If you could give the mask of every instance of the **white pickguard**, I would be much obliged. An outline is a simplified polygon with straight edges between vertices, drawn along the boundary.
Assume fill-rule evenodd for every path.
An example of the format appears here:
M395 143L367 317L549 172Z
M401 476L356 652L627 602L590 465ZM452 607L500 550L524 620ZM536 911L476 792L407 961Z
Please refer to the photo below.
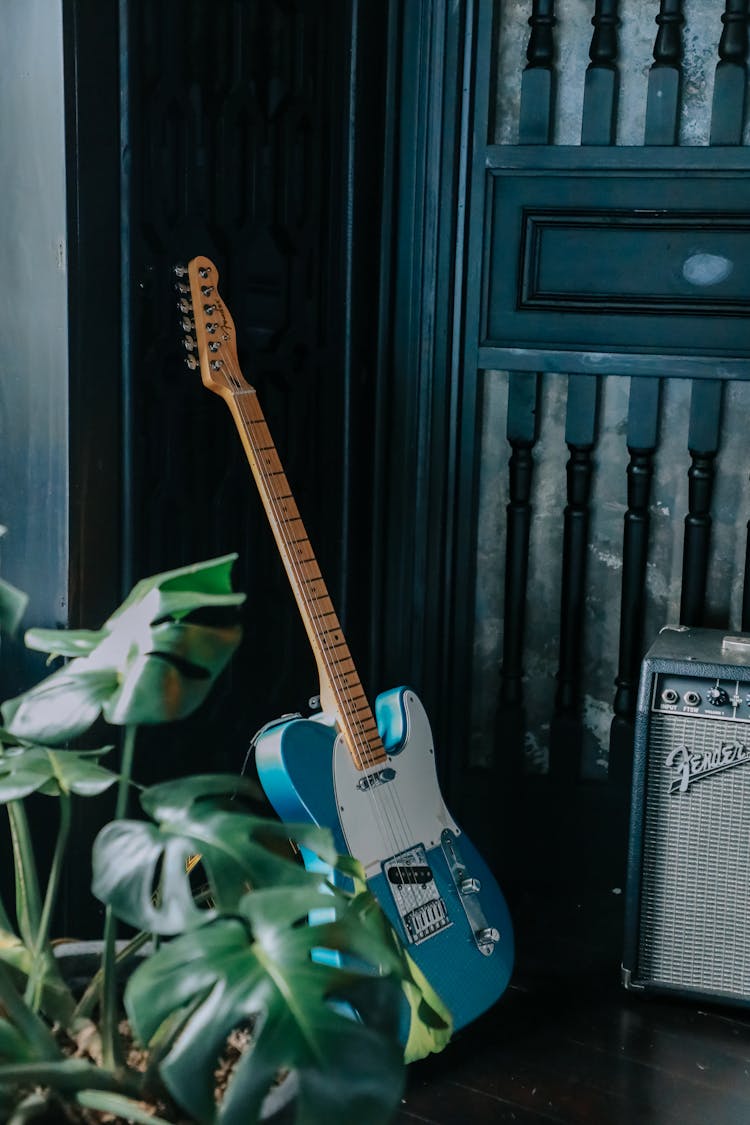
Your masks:
M396 771L394 779L362 789L360 783L385 767L381 766L369 771L358 771L341 737L337 740L333 756L333 781L340 822L349 852L363 864L368 878L380 871L382 862L418 843L427 849L440 845L443 829L449 829L458 836L460 831L445 805L438 783L431 730L427 716L418 697L408 690L403 697L406 719L404 748L388 756L387 769Z

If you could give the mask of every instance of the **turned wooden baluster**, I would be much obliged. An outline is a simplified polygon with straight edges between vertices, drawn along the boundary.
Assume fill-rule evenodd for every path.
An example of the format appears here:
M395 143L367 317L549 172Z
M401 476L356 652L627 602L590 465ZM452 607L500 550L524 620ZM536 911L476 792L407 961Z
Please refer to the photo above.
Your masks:
M539 392L539 376L533 373L515 372L510 377L507 429L507 437L512 449L509 465L509 502L507 506L506 554L503 653L503 671L501 698L502 704L513 706L520 704L522 699L522 659L527 589L529 542L532 510L530 501L533 466L532 450L537 438L537 411Z
M619 90L619 74L617 63L618 0L596 0L595 11L592 21L594 29L589 52L590 62L585 77L584 100L581 137L582 144L612 145L615 134L615 119Z
M645 131L645 145L672 145L677 143L679 127L683 48L682 31L684 20L682 0L661 0L660 9L656 19L658 30L653 51L654 60L649 73Z
M716 145L738 145L742 143L746 101L748 37L748 14L749 0L726 0L725 10L722 16L723 29L718 47L719 61L716 68L713 95L710 143Z
M589 502L593 473L592 453L596 443L598 426L599 381L595 376L571 375L568 380L568 393L565 440L570 454L566 467L567 483L567 502L564 513L563 553L560 626L560 658L556 699L557 710L568 717L577 713L580 693L580 671L585 610L585 584L590 508ZM565 772L573 768L573 762L565 760ZM572 752L567 747L564 751L567 760Z
M528 21L531 29L526 53L527 64L522 74L519 131L519 144L548 144L552 142L555 98L554 36L553 31L556 21L554 13L554 0L533 0L532 13Z
M704 623L704 609L706 597L709 553L712 521L711 504L715 475L715 460L719 444L723 383L715 380L695 380L692 387L688 445L692 463L688 471L689 487L688 512L685 518L680 624L698 626Z

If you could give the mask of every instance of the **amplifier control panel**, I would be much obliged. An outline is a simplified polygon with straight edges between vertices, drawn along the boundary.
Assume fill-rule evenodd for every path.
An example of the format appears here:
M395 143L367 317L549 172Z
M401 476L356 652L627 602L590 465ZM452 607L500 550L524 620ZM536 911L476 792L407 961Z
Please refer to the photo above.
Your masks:
M652 711L708 718L750 722L750 680L740 680L733 677L712 678L660 673L654 676L651 706Z

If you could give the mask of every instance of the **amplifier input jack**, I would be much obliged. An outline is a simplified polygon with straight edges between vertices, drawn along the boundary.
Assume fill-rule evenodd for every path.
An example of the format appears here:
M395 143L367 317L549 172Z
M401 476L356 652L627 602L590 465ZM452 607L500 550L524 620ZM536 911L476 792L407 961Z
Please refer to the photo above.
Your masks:
M684 693L684 702L686 706L697 707L701 702L701 697L699 693L693 690L689 690Z
M665 688L661 694L661 698L664 703L670 705L676 704L678 702L679 698L678 692L672 688Z

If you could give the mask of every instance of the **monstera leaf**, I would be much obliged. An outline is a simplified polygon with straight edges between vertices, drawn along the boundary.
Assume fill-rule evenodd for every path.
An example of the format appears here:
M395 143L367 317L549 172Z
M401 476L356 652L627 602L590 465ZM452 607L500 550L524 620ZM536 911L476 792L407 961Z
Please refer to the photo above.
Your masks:
M399 960L389 942L383 940L377 906L369 915L358 900L321 885L320 876L307 872L304 885L251 891L241 900L238 917L221 917L170 942L136 970L126 988L125 1005L136 1035L146 1043L170 1030L158 1071L174 1098L197 1122L245 1125L255 1122L265 1095L281 1070L293 1070L297 1076L296 1125L366 1125L390 1119L403 1088L403 1052L396 1035L399 1000ZM237 1064L223 1101L217 1106L214 1099L214 1073L231 1031L250 1026L251 1043ZM358 968L337 968L319 957L322 950L338 952ZM310 912L325 908L336 920L319 925L304 924Z
M153 786L141 795L141 805L154 822L119 820L108 824L97 836L93 850L93 894L112 907L117 916L137 928L168 936L201 924L218 912L235 910L248 885L291 888L306 883L306 870L279 853L279 846L292 837L330 864L338 861L330 833L313 825L286 825L247 813L238 797L257 797L257 787L247 779L229 775L199 775ZM212 907L207 910L196 906L187 865L188 856L199 854ZM153 896L157 881L161 892Z
M138 583L124 603L98 631L30 630L25 637L28 647L71 659L68 664L28 691L2 705L4 725L16 736L55 744L69 740L88 728L101 713L108 722L116 725L165 722L184 717L201 704L238 645L241 635L240 625L207 621L205 611L222 611L242 604L245 596L231 591L230 570L236 555L230 555L153 576Z
M0 632L13 633L19 625L28 601L27 595L9 583L0 579ZM6 528L0 525L0 538L6 533Z
M55 749L16 739L6 731L0 730L0 804L22 799L35 792L47 795L74 794L80 796L96 796L105 791L116 781L118 775L99 765L98 760L110 747L88 751Z

